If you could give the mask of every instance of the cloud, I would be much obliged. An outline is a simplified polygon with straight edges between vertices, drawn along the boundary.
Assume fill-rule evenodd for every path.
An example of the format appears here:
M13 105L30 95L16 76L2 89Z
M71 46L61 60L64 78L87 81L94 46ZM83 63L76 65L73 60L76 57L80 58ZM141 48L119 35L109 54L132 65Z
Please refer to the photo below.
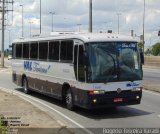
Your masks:
M114 31L112 32L117 32L118 23L118 19L117 12L122 14L119 16L120 32L121 33L130 35L130 30L134 30L135 34L140 35L142 34L143 14L143 0L93 0L93 31L106 31L109 29ZM81 30L86 31L88 30L88 25L89 21L88 18L89 12L88 14L89 8L88 10L89 4L89 0L42 0L42 33L50 33L52 24L51 18L51 14L48 13L52 11L56 13L53 17L54 23L53 22L54 27L54 31L61 31L66 30L75 31L79 30L77 24L81 24ZM39 32L40 4L40 0L16 0L14 4L14 17L12 29L13 33L17 33L12 36L13 39L21 36L21 27L22 23L21 19L21 14L22 8L18 5L23 4L24 10L24 29L25 37L29 37L30 30L30 26L29 21L33 21L32 28L32 34L38 34ZM151 34L159 29L160 29L160 17L159 0L146 0L146 8L145 23L146 45L150 45L150 36L157 38L156 34ZM154 42L154 38L153 39L152 43Z

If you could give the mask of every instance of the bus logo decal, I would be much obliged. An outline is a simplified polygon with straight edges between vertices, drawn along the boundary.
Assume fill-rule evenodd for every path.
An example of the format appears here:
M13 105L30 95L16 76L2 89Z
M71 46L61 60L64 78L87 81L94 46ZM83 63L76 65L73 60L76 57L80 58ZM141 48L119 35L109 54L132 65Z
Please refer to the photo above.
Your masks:
M24 70L32 71L32 62L26 61L24 61Z
M134 83L129 83L125 86L130 87L135 87L141 85L136 83L132 82Z
M33 65L33 71L36 72L43 73L47 73L51 67L51 65L47 66L48 67L44 66L46 67L41 66L38 62L34 62Z
M24 61L24 70L36 72L42 73L46 73L44 74L48 73L49 69L50 71L51 66L52 65L50 65L46 67L47 66L44 67L42 66L37 62Z
M117 91L118 94L122 92L122 89L120 88L118 88Z

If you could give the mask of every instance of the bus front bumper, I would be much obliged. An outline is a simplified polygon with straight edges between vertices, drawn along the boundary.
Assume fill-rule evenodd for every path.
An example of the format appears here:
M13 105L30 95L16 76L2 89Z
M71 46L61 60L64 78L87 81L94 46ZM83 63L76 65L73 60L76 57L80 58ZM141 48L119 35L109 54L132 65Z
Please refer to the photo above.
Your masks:
M120 93L115 92L117 91L111 92L107 92L104 94L89 95L89 94L84 97L83 99L84 100L79 103L76 104L79 104L77 105L86 109L93 109L102 108L111 107L122 106L131 105L140 104L142 96L142 91L133 91L129 90L127 91L123 91Z

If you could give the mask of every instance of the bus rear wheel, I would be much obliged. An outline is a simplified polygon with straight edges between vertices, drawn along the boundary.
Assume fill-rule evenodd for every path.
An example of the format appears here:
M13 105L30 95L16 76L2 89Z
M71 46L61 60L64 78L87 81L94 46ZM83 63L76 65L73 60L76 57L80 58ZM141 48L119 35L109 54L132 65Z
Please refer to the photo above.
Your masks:
M25 77L23 80L23 90L25 94L29 94L28 83L27 79Z
M65 100L67 109L72 110L74 110L75 107L73 101L73 95L70 88L69 88L66 93Z

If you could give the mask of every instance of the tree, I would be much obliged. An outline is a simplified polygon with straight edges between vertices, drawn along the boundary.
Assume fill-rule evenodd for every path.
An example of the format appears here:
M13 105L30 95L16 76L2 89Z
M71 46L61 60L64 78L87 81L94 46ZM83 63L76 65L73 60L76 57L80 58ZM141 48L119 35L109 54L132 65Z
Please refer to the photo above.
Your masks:
M142 42L138 42L138 47L141 49L143 49L143 43Z
M152 52L153 55L156 56L160 54L160 43L155 43L157 44L153 45Z

